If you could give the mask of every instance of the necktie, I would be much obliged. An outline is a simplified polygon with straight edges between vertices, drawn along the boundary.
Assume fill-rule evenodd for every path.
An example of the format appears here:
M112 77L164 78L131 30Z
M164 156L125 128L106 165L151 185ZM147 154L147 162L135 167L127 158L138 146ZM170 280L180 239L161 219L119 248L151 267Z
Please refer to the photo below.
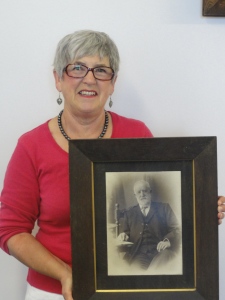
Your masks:
M142 206L141 210L144 216L146 216L147 215L146 210L148 207L149 206Z

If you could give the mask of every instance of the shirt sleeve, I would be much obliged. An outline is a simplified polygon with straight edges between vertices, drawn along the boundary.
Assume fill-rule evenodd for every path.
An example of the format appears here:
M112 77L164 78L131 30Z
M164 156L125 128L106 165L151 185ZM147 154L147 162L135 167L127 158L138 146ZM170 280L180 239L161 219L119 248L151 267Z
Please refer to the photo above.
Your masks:
M8 165L5 176L4 184L0 199L0 247L8 253L7 240L12 236L24 232L31 233L38 215L40 198L39 194L38 175L35 166L35 161L26 147L19 141Z

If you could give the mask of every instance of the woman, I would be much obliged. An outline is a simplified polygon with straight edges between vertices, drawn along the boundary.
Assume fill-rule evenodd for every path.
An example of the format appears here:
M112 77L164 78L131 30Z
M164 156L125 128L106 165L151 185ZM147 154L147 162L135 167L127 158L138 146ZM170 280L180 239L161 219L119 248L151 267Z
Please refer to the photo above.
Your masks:
M125 118L104 109L106 102L110 97L110 105L119 67L119 56L117 48L113 41L104 33L86 30L76 32L65 37L59 42L56 52L54 63L54 73L56 88L64 96L64 109L59 115L22 136L19 140L8 166L1 198L0 223L0 241L2 249L15 257L29 267L28 279L28 286L26 300L36 299L72 300L72 283L71 260L68 164L68 139L152 137L152 135L148 128L140 121ZM225 208L223 203L225 199L221 197L218 204L220 211L218 215L221 222ZM38 220L39 230L35 239L31 234L36 219ZM56 101L60 104L62 100L60 96Z

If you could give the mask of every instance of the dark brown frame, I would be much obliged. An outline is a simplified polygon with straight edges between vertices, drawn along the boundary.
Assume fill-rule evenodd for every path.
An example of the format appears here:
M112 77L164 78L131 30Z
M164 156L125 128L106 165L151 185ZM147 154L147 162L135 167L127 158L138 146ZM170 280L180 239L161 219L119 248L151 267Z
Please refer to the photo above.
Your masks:
M87 300L91 299L106 300L137 300L219 300L218 243L217 196L217 154L216 137L181 137L179 138L127 139L75 140L69 142L70 185L71 203L72 257L73 283L73 297L77 300ZM182 183L182 214L184 219L183 226L183 243L188 246L183 248L184 270L185 276L181 277L177 276L127 276L123 277L117 276L112 278L105 273L106 240L106 224L104 216L105 204L104 171L113 168L120 172L125 168L148 170L148 166L159 168L181 168L184 175ZM100 237L101 248L99 248L99 235ZM192 220L187 227L188 220Z
M203 0L203 16L217 16L217 17L221 16L225 16L225 0Z

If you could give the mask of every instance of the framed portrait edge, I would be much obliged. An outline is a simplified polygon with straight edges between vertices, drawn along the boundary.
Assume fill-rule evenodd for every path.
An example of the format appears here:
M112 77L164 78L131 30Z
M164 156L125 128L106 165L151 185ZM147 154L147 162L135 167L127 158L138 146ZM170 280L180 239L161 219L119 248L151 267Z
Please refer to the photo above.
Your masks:
M221 17L225 16L225 1L223 0L203 0L203 2L202 15L208 17Z
M115 300L125 299L158 300L176 300L180 299L191 300L219 300L218 242L217 197L217 140L215 136L209 137L186 137L154 138L73 140L69 142L69 163L70 185L72 261L73 285L73 297L78 300L100 299ZM182 216L185 222L190 218L192 226L187 229L193 243L187 250L183 248L183 260L185 260L185 275L190 273L191 283L185 281L188 276L166 276L160 275L154 276L150 275L144 276L108 276L106 259L107 253L106 213L105 182L105 176L106 170L115 170L120 173L125 170L140 171L148 171L149 166L155 170L167 170L178 165L191 167L191 173L187 172L184 182L192 182L183 192ZM186 224L182 225L184 245L189 245L185 238ZM134 283L140 282L142 278L145 285ZM191 188L189 196L184 195ZM187 266L190 258L190 271ZM189 200L191 206L185 206ZM148 287L148 282L152 282Z

